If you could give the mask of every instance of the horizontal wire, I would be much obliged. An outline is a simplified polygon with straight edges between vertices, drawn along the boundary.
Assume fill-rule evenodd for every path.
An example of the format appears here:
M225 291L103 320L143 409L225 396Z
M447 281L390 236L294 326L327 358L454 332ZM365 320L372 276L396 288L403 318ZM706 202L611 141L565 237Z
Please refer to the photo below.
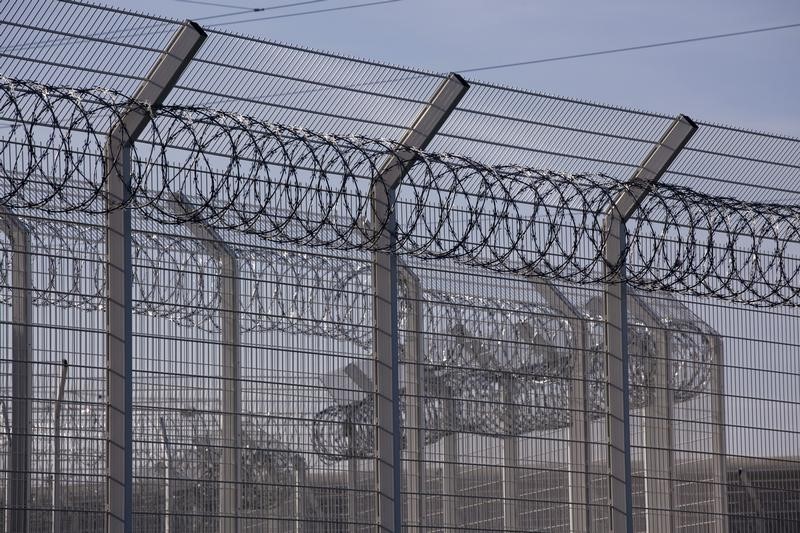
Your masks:
M267 16L234 21L229 21L215 24L211 26L215 28L225 26L244 23L255 22L293 17L315 14L333 12L380 5L399 2L403 0L379 0L375 1L323 9L277 15Z
M800 23L786 24L725 33L714 34L690 38L624 47L573 54L493 65L461 69L460 72L476 72L545 63L620 53L662 47L726 38L796 28L800 27Z

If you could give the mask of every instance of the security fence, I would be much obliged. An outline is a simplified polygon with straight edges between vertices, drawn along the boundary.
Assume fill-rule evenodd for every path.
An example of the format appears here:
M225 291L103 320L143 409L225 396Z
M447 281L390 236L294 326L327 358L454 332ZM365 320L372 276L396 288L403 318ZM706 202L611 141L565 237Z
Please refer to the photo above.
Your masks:
M800 365L798 314L800 283L800 140L601 105L328 54L84 3L36 0L3 4L0 57L0 453L4 531L280 532L433 531L796 531L800 525Z

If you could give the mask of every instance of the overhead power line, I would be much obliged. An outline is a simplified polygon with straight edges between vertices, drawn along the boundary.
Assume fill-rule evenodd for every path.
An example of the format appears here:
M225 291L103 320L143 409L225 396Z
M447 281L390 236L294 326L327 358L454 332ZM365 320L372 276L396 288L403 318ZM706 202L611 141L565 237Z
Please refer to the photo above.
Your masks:
M326 2L331 0L306 0L278 5L262 7L250 7L195 0L174 0L178 2L202 5L206 6L221 7L236 9L236 11L226 13L195 18L194 21L201 21L234 16L238 15L258 13L275 10Z
M800 26L800 22L793 24L746 30L721 34L717 34L665 42L654 43L621 48L576 54L489 66L456 70L456 72L463 73L519 66L602 55L660 47L716 39L794 28ZM413 75L349 85L345 88L352 88L404 81L418 77ZM252 98L264 99L277 96L283 96L291 94L301 94L327 91L329 88L320 88L316 89L306 89L279 94L263 94ZM204 102L210 104L218 103L220 100Z
M175 2L201 5L215 7L220 7L232 9L236 9L246 11L251 11L253 12L262 11L266 9L273 9L271 8L256 8L245 6L205 1L201 0L174 0ZM311 0L314 1L326 1L324 0Z
M260 17L234 21L223 22L209 26L214 28L236 24L260 21L307 15L353 9L357 8L373 6L398 2L402 0L382 0L377 1L331 8L307 11L285 14Z
M711 40L787 29L800 27L800 23L794 23L785 25L767 27L727 33L709 35L691 38L618 48L594 51L568 55L537 59L480 67L470 68L458 70L458 72L464 73L506 68L567 60L641 50Z
M56 38L48 40L32 41L13 44L0 49L0 56L11 52L33 48L58 46L75 39L88 39L118 36L128 36L149 35L169 32L171 29L153 29L147 25L136 28L129 28L79 35L64 34L61 38ZM234 24L312 14L330 11L336 11L396 2L403 0L383 0L368 3L343 6L321 10L317 10L264 17L253 19L226 22L205 26L210 28ZM325 2L330 0L307 0L303 1L261 8L253 8L246 11L202 17L191 19L197 22L234 15L291 7L313 3ZM193 0L176 0L188 3L206 3Z

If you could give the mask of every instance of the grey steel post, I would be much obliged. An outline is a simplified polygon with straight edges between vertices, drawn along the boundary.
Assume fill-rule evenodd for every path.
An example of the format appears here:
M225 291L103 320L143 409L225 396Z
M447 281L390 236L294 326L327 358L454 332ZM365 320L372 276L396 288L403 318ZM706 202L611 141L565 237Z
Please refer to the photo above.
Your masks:
M382 166L372 194L373 227L379 232L375 237L373 257L373 315L374 319L373 354L375 359L374 388L376 403L376 477L378 524L380 529L386 531L400 531L402 522L401 487L401 443L397 311L397 292L398 270L396 256L392 251L396 241L396 221L393 209L395 191L417 157L412 150L401 150L394 154ZM423 150L437 132L468 89L468 84L458 75L450 74L441 84L433 97L420 113L414 123L399 141L402 145Z
M31 342L32 300L33 291L30 235L27 227L5 207L0 206L0 217L11 244L11 299L12 333L11 344L12 372L11 427L5 427L9 434L9 468L7 485L5 527L7 533L28 533L28 507L30 499L31 452L32 348Z
M53 411L53 444L51 508L52 513L51 526L52 533L62 533L62 523L61 519L63 511L62 494L61 443L61 415L68 371L68 362L64 358L62 364Z
M4 432L7 442L10 448L11 432L11 424L9 416L8 407L6 401L0 401L0 409L2 409L3 427Z
M165 463L164 468L165 472L164 483L164 496L165 500L164 511L164 533L172 533L172 516L172 484L170 479L172 475L173 467L173 459L171 447L168 436L165 423L164 418L160 416L159 421L159 425L165 452Z
M517 419L517 410L514 404L514 376L510 373L505 376L503 391L504 396L505 412L503 443L503 462L501 470L503 518L504 531L519 531L519 518L518 502L520 493L519 488L520 481L519 476L519 437L513 429Z
M643 320L645 324L655 332L658 347L654 363L655 369L653 382L651 387L653 395L652 401L645 407L645 416L642 422L643 426L645 451L644 455L645 515L647 531L674 531L672 481L674 477L673 398L670 376L670 332L654 310L637 296L629 297L629 302L632 315Z
M565 314L574 332L575 337L574 354L569 403L570 415L569 440L569 470L568 474L570 510L570 531L574 533L587 533L589 524L589 484L588 480L589 450L588 439L590 422L587 405L588 395L585 366L587 339L587 323L582 319L583 313L557 287L540 276L536 280L537 290L549 305Z
M650 404L645 408L644 427L645 456L644 461L645 491L645 514L648 531L674 531L673 481L675 473L675 445L673 433L674 396L670 374L671 360L669 351L670 341L670 333L663 331L658 332L659 344L663 347L656 356L655 365L655 372L652 388L654 395Z
M307 469L305 461L302 457L296 457L294 461L295 483L295 489L293 505L294 509L295 524L294 533L302 533L306 530L305 523L305 511L304 506L307 502L305 497L306 483L306 471Z
M107 467L106 490L106 533L132 532L132 366L133 360L132 337L132 261L131 212L128 206L131 188L131 147L150 121L152 116L141 108L133 107L123 114L110 130L105 152L105 170L107 181L107 226L106 233L107 255L106 354L107 358L106 455ZM133 95L136 101L158 109L207 36L197 24L187 21L177 30L167 48L156 62Z
M712 369L711 398L712 422L712 450L715 515L715 533L726 533L729 529L729 515L727 482L727 449L725 429L725 381L724 350L722 340L716 331L713 336L713 349L714 357Z
M576 333L575 351L576 355L574 359L569 404L571 417L569 431L570 444L569 449L570 462L569 475L570 526L575 533L588 533L590 520L589 491L589 468L590 462L589 451L590 421L588 405L589 392L586 376L586 366L588 339L587 323L573 318L573 329Z
M632 216L652 187L660 178L697 129L696 125L687 117L680 115L673 122L661 139L651 150L627 185L612 201L605 213L604 236L605 289L604 293L606 362L607 383L606 388L608 411L606 415L608 479L609 530L616 533L622 531L633 532L631 456L630 438L629 375L627 300L625 277L626 222Z
M458 465L460 460L459 451L459 432L450 430L445 436L443 440L442 498L443 525L445 530L459 526L457 511L457 496L459 488ZM455 401L452 397L445 400L445 419L453 423L456 415Z
M748 472L741 468L738 471L739 482L744 489L755 513L755 522L756 526L755 531L760 532L767 531L767 525L764 519L767 517L763 503L751 481Z
M222 453L218 486L219 494L219 533L237 533L240 527L239 512L241 473L241 351L240 308L240 271L235 251L222 239L214 229L204 224L188 222L188 228L210 255L221 263L220 286L220 351L222 410ZM189 216L193 209L190 200L179 194L174 197L178 214Z
M354 428L351 423L349 433L349 445L351 452L347 460L348 469L347 474L348 500L348 509L349 531L356 532L359 528L357 524L358 520L358 511L357 507L358 503L359 477L358 459L354 456L355 442Z
M412 531L424 528L423 492L426 486L425 461L425 420L423 399L425 395L423 376L425 371L422 365L424 361L423 312L423 291L419 278L407 266L402 266L400 273L406 281L407 287L408 314L407 327L411 339L406 344L405 376L406 408L406 453L411 465L407 478L407 495L406 502L407 528Z

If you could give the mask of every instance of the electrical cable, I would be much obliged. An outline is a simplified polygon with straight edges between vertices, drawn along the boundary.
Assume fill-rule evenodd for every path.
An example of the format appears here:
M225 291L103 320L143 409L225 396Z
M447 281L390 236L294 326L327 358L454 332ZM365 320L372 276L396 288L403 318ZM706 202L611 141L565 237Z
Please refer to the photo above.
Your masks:
M712 40L759 33L769 32L800 27L800 23L789 24L718 34L709 35L670 41L666 41L640 45L587 52L546 58L528 60L494 65L462 69L458 71L462 73L483 71L537 64L619 53L669 46Z

